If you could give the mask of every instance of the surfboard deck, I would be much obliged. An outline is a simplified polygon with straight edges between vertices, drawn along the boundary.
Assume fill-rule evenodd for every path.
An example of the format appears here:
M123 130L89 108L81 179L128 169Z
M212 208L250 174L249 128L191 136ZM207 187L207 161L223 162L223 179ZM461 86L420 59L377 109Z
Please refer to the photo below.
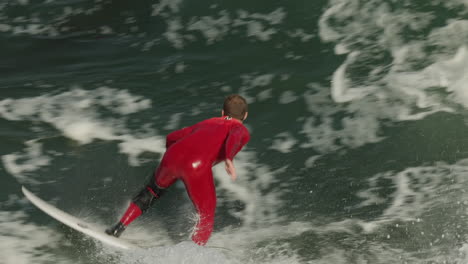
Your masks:
M104 231L97 227L65 212L46 202L22 186L22 191L26 198L39 209L51 217L75 230L76 230L101 242L114 247L122 249L140 248L136 245L123 240L106 234Z

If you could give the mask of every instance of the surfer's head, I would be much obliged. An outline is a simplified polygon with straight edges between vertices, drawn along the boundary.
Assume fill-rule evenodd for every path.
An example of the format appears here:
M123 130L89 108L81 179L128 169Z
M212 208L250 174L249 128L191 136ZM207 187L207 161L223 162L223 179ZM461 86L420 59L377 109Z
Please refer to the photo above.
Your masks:
M248 105L245 99L242 96L235 94L234 94L227 96L224 102L222 114L223 116L227 116L243 121L247 118L248 112Z

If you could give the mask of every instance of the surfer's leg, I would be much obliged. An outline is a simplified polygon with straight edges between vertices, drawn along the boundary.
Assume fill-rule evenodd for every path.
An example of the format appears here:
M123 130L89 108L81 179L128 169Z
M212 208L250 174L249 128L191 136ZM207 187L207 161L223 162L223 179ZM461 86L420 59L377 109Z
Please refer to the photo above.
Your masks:
M150 208L156 200L160 198L164 194L166 190L161 188L156 185L153 179L133 198L129 208L120 221L126 226L135 220L139 216Z
M155 200L160 198L165 192L165 188L158 186L156 182L155 176L152 175L149 182L132 200L128 208L118 223L111 228L107 229L106 232L107 234L119 237L126 227L142 214L148 210L151 207ZM166 170L159 168L156 172L156 177L165 175L165 176L161 178L169 178L173 179L172 182L164 182L168 184L164 187L170 186L176 179L167 174L162 173Z
M192 240L199 245L205 245L207 242L213 230L216 205L216 195L211 168L201 177L190 177L195 180L184 181L189 195L198 213L198 222L192 234Z

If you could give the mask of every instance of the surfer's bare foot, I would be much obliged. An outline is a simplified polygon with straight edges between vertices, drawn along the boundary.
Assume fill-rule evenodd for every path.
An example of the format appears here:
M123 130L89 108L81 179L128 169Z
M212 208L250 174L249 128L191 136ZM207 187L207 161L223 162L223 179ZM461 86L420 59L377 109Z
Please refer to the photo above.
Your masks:
M127 227L120 222L119 222L114 226L105 230L105 232L109 235L117 237L121 237L120 236L125 229Z

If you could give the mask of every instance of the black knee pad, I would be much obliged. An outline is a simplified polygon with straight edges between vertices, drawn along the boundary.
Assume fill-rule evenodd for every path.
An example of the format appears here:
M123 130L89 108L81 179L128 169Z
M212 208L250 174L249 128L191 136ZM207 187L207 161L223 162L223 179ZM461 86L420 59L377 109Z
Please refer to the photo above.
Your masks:
M147 211L152 205L156 199L160 198L160 197L165 191L166 190L160 188L154 183L149 182L151 183L149 184L142 189L132 200L132 202L136 204L142 211L143 212Z

